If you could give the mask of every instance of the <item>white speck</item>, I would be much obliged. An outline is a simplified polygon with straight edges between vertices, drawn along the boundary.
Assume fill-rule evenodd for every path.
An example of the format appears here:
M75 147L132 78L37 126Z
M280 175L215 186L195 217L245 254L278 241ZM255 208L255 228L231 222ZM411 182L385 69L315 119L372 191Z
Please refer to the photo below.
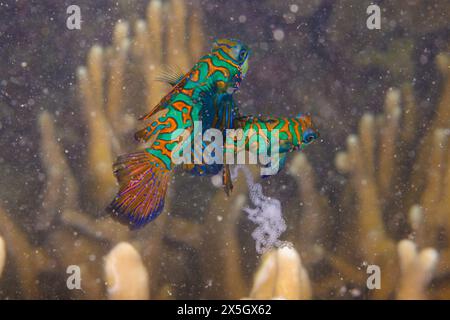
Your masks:
M212 286L213 281L210 279L208 279L206 283L205 288L208 288Z
M359 297L361 295L361 291L359 289L355 288L353 289L351 289L350 292L351 296L354 297Z
M347 291L347 288L344 286L342 286L339 290L340 295L344 295Z
M26 68L27 66L27 62L22 62L21 65L21 67Z
M283 14L283 17L286 22L286 23L291 24L295 22L296 18L294 14L290 13L285 13L287 14Z
M294 4L290 5L290 11L294 13L297 13L299 8L298 5Z
M274 39L278 41L282 41L283 40L285 35L283 30L279 29L277 29L273 31L273 35Z
M222 178L221 174L218 174L213 176L212 175L211 180L212 184L216 187L221 187L222 185Z
M244 15L240 15L238 19L240 23L245 23L247 20L246 16Z

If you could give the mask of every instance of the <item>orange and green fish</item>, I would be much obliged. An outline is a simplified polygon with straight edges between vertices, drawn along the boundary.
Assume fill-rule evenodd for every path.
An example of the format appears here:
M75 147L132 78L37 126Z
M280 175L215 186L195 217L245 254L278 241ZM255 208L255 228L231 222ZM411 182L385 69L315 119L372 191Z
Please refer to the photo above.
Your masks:
M138 141L148 142L150 146L144 151L127 155L120 156L114 165L114 171L121 189L109 207L115 215L126 220L133 226L139 226L153 219L162 212L169 177L168 173L173 169L171 155L179 140L174 136L175 130L184 129L189 132L193 131L194 122L199 121L212 125L218 123L218 118L226 122L225 126L232 127L235 111L232 104L224 103L220 110L215 109L215 102L225 100L238 90L242 81L248 71L248 61L250 53L249 47L237 40L229 39L219 39L214 42L211 52L201 58L188 73L177 79L172 79L172 88L151 111L139 119L147 122L146 127L136 132L135 137Z
M287 153L303 149L321 136L313 123L310 115L299 114L297 117L280 117L276 118L268 117L241 116L235 119L233 129L238 129L242 130L243 139L233 139L234 135L229 137L225 136L226 141L223 147L224 160L228 152L233 157L242 150L248 153L253 153L256 157L261 154L268 155L278 151L277 164L269 163L264 166L269 167L276 167L278 170L270 175L276 174L284 168L286 161ZM200 176L205 175L214 175L218 173L230 164L225 159L223 164L192 164L184 165L184 169L190 172L191 174ZM277 139L276 151L272 144L273 138ZM277 137L273 137L276 133Z

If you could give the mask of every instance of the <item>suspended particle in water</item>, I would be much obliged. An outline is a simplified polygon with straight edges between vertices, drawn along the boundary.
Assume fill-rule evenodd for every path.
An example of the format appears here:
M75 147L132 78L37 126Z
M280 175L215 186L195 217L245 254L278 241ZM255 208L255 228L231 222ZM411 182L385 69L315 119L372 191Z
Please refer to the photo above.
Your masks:
M273 36L275 40L280 41L282 41L284 39L285 35L284 31L280 29L275 29L273 32Z

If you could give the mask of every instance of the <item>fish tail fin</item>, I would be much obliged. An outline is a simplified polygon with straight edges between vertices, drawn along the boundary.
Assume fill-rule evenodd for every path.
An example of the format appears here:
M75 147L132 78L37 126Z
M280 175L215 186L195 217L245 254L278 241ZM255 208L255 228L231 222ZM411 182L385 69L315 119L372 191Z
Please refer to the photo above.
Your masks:
M170 176L170 172L160 160L145 151L119 156L116 162L113 166L114 172L119 184L119 191L114 199L108 207L115 218L124 223L128 224L131 229L139 228L159 216L163 210L166 192Z

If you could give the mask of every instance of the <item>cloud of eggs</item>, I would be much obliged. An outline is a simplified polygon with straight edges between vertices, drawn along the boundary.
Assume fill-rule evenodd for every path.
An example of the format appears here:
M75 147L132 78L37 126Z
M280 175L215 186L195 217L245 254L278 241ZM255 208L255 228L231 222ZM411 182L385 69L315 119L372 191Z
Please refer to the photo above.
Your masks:
M252 174L248 168L244 166L236 166L232 173L232 178L237 178L238 170L240 169L244 171L248 187L250 200L254 208L247 207L243 209L247 215L248 219L257 225L256 229L252 233L252 237L256 243L256 251L261 254L274 247L278 247L286 243L278 239L287 227L282 213L280 200L263 195L261 184L254 182Z

